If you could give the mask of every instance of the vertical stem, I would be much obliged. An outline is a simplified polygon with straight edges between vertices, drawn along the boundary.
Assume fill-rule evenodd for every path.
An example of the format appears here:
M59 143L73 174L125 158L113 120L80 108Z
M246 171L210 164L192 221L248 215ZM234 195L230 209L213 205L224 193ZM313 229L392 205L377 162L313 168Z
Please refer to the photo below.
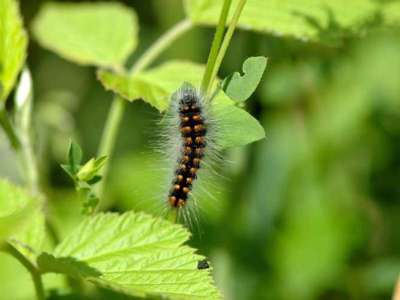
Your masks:
M208 58L205 72L202 80L201 87L202 92L206 92L208 85L209 85L214 65L221 45L226 24L227 17L230 9L231 4L232 0L225 0L220 15L219 20L210 51Z
M22 147L20 153L22 163L23 167L25 173L26 181L32 194L36 196L40 194L38 168L33 150L32 143L29 131L21 134L21 139Z
M12 147L16 151L20 149L21 145L20 141L9 119L6 111L3 107L0 112L0 124L8 138Z
M99 198L102 199L104 191L104 187L109 167L110 160L115 147L116 139L123 115L125 109L126 101L117 96L114 99L109 112L99 147L98 156L108 156L108 160L102 169L101 175L104 177L97 186L97 193ZM137 61L130 70L130 73L133 74L141 71L154 61L159 55L179 37L192 28L193 25L190 20L184 19L178 23L160 37Z
M9 140L11 145L15 152L19 161L20 166L20 170L32 194L37 196L39 193L39 189L38 170L32 145L31 132L31 118L32 96L32 84L29 70L26 66L22 72L15 96L16 110L14 122L11 121L4 107L0 110L0 123L6 134ZM24 96L19 95L20 93Z
M6 243L1 249L12 256L16 259L28 270L31 275L34 284L36 295L37 300L45 300L45 294L42 279L40 272L29 260L25 258L25 256L20 253L15 247L8 243Z
M125 109L126 101L118 96L115 96L111 105L103 132L103 134L98 154L99 157L107 155L108 159L106 163L101 170L101 174L103 178L100 182L97 187L98 196L101 200L103 195L104 189L104 184L108 171L109 165L109 161L113 152L115 147L118 130L122 121L123 114Z
M240 1L235 11L223 41L217 57L215 61L215 63L210 79L209 83L206 90L206 95L209 95L213 86L214 81L217 75L223 59L226 53L228 47L239 19L247 0L240 0Z
M39 176L37 163L33 148L31 134L31 124L30 120L31 108L29 107L26 112L27 116L24 120L20 122L19 127L18 126L21 145L21 148L19 152L20 158L24 172L26 182L32 194L36 196L40 194L39 180ZM30 103L26 105L30 105Z
M30 138L27 132L21 132L17 133L7 114L5 110L0 111L0 123L9 140L11 145L18 157L20 164L21 171L30 190L32 194L37 195L39 191L38 186L38 176L37 169L33 152L31 145Z

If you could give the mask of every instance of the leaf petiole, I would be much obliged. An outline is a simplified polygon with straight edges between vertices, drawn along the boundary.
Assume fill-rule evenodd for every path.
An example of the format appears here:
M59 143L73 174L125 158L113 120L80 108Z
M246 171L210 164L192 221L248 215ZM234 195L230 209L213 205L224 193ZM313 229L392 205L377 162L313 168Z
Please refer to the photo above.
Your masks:
M214 82L220 68L223 59L225 55L232 38L235 29L239 20L240 16L247 1L248 0L240 0L237 6L231 21L225 35L217 56L214 63L209 82L205 91L206 95L209 95L214 85Z
M231 4L232 0L225 0L223 5L214 37L208 58L205 72L202 80L201 87L202 92L205 93L207 89L210 82L213 69L216 60L218 55L223 38L223 36L225 29L227 19Z

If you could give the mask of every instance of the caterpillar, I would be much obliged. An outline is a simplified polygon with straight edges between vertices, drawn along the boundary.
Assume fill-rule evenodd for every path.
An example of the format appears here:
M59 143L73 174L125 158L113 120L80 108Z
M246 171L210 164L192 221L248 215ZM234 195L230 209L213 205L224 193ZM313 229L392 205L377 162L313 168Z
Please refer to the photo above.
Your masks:
M170 140L169 146L176 152L172 156L172 162L170 165L172 169L172 179L169 184L170 188L167 197L166 202L169 208L184 212L187 207L194 203L193 191L198 184L199 171L206 166L210 166L210 158L214 156L215 150L215 126L210 114L209 103L195 87L188 83L184 83L172 96L169 111L169 118L170 120L168 136Z

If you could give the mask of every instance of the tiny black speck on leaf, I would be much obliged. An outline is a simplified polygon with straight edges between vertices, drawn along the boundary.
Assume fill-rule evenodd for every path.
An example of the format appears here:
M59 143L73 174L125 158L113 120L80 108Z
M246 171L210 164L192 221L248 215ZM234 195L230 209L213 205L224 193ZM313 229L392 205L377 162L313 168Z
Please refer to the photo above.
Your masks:
M204 269L208 269L210 267L206 259L198 261L198 263L197 267L199 270Z

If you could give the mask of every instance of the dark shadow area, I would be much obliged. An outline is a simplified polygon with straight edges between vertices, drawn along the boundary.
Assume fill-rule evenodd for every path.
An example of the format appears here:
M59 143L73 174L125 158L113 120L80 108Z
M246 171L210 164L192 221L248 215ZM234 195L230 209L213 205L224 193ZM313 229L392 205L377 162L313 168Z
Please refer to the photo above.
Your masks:
M72 257L56 257L47 253L43 253L38 257L37 262L40 270L44 273L56 273L65 274L75 278L88 278L99 277L103 274L101 272L91 267L87 264L76 259Z

